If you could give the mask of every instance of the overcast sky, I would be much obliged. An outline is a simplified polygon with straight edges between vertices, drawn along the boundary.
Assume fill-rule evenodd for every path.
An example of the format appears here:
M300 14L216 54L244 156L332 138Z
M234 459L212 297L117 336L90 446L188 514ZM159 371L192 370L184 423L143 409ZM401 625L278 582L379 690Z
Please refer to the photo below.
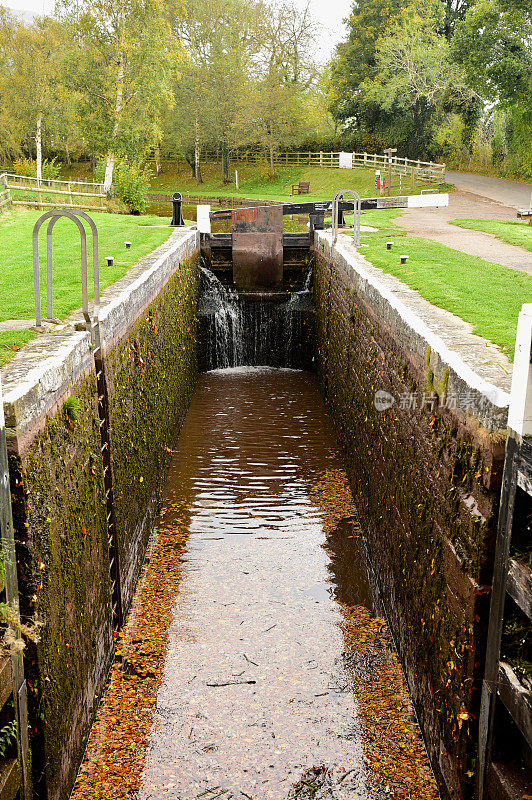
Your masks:
M342 20L348 16L352 0L310 0L310 4L314 17L321 27L321 34L318 38L319 49L316 55L318 60L323 63L327 61L335 45L344 38L345 30ZM55 0L4 0L0 0L0 3L14 10L39 14L50 12L53 8ZM305 6L307 0L295 0L298 5Z

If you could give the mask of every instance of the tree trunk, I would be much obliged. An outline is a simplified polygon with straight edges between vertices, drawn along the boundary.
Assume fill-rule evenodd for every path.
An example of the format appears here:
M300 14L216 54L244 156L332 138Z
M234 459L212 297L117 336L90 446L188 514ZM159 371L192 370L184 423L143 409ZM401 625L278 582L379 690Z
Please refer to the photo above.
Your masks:
M229 152L226 140L222 141L222 179L224 184L228 184L230 182L229 167Z
M119 39L117 57L117 65L118 63L115 105L115 120L113 129L111 145L107 154L106 167L104 181L104 191L108 192L111 190L115 160L114 146L118 135L123 107L124 79L125 72L124 57L122 46L122 39L124 31L124 11L122 10L121 14Z
M161 157L160 146L159 142L156 142L154 149L155 161L155 165L156 175L159 176L162 172Z
M191 170L191 178L195 178L196 173L196 169L194 157L191 155L186 154L185 159L189 166Z
M111 189L112 183L114 166L115 162L115 158L114 153L108 151L106 162L106 166L104 180L104 191L108 193Z
M196 116L195 125L196 132L195 143L194 157L195 165L195 174L196 184L199 185L203 182L201 173L200 158L199 130L199 122Z
M42 181L42 115L39 115L36 126L36 175L38 182Z
M274 155L274 149L273 144L270 144L270 149L269 147L270 153L270 163L271 177L275 177Z

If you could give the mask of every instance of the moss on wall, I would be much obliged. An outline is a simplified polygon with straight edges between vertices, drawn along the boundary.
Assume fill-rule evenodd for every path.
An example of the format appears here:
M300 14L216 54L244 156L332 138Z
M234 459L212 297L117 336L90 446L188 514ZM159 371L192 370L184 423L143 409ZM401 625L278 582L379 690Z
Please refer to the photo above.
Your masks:
M34 778L37 792L48 800L68 799L113 654L107 530L95 372L73 387L63 407L51 417L21 458L10 458L23 613L42 622L40 644L27 654ZM165 479L172 444L187 410L196 379L196 309L199 275L197 256L181 263L154 301L107 355L117 527L122 545L122 581L128 603L141 567L157 501Z
M42 774L45 769L49 798L66 797L65 790L74 780L97 697L102 690L112 654L107 539L95 378L93 374L80 385L73 387L78 419L73 419L68 406L49 419L27 454L15 465L18 486L15 518L22 569L23 612L42 622L41 640L34 653L28 653L28 685L31 709L33 763L36 787L42 789Z
M180 264L176 273L147 311L129 330L127 339L120 342L106 357L109 388L116 523L121 544L120 555L124 604L126 609L131 600L171 457L170 450L186 414L194 388L197 372L196 349L196 305L199 282L198 259L194 257Z
M498 491L497 476L501 466L498 446L485 432L483 438L454 412L439 406L434 390L447 388L448 371L436 385L430 365L431 352L417 362L408 348L375 314L359 293L347 291L355 280L318 253L315 284L318 349L318 374L346 460L352 488L389 619L404 666L434 768L440 774L441 785L457 798L470 796L475 765L474 747L489 591L484 584L490 581ZM391 394L396 402L387 410L377 410L374 395L379 389ZM414 392L416 401L413 406L409 394Z

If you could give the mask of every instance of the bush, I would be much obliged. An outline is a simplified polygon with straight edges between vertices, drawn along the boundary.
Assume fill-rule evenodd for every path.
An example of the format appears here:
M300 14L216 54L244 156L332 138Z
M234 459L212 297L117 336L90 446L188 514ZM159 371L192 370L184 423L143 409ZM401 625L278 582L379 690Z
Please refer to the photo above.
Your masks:
M36 177L37 173L37 165L36 161L30 158L21 158L13 163L13 173L25 177ZM42 163L42 178L48 180L58 179L60 174L61 166L54 157L52 160L44 159Z
M147 196L150 185L150 179L148 171L138 166L132 165L124 161L118 163L115 169L115 174L116 178L115 182L117 193L120 199L127 205L131 212L142 213L145 209L147 205Z
M150 187L150 172L137 165L131 164L125 160L116 160L113 173L113 179L114 193L128 208L131 213L142 213L147 205L147 194ZM97 181L103 182L106 168L106 158L102 157L98 162L95 171Z

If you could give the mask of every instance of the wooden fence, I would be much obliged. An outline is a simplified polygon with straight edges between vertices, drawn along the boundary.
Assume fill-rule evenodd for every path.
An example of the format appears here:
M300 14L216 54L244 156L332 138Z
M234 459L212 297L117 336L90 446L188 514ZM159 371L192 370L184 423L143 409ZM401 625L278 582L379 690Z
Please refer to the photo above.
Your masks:
M396 174L408 175L418 180L436 183L444 183L446 164L410 159L405 157L391 156L391 162L392 172ZM308 151L304 152L294 152L279 152L274 155L274 164L281 166L307 166L339 168L340 153L323 151L317 152ZM352 167L365 167L385 172L389 169L390 158L384 154L360 153L352 152ZM230 161L239 162L257 163L269 160L269 156L263 151L232 151ZM220 160L220 154L214 151L207 151L202 154L204 160Z
M102 183L49 179L38 179L34 177L17 175L10 173L5 173L0 176L0 211L6 206L17 205L35 206L39 208L80 208L105 210L106 193Z
M11 208L11 194L7 184L7 180L6 175L2 174L0 177L0 214L7 208Z

